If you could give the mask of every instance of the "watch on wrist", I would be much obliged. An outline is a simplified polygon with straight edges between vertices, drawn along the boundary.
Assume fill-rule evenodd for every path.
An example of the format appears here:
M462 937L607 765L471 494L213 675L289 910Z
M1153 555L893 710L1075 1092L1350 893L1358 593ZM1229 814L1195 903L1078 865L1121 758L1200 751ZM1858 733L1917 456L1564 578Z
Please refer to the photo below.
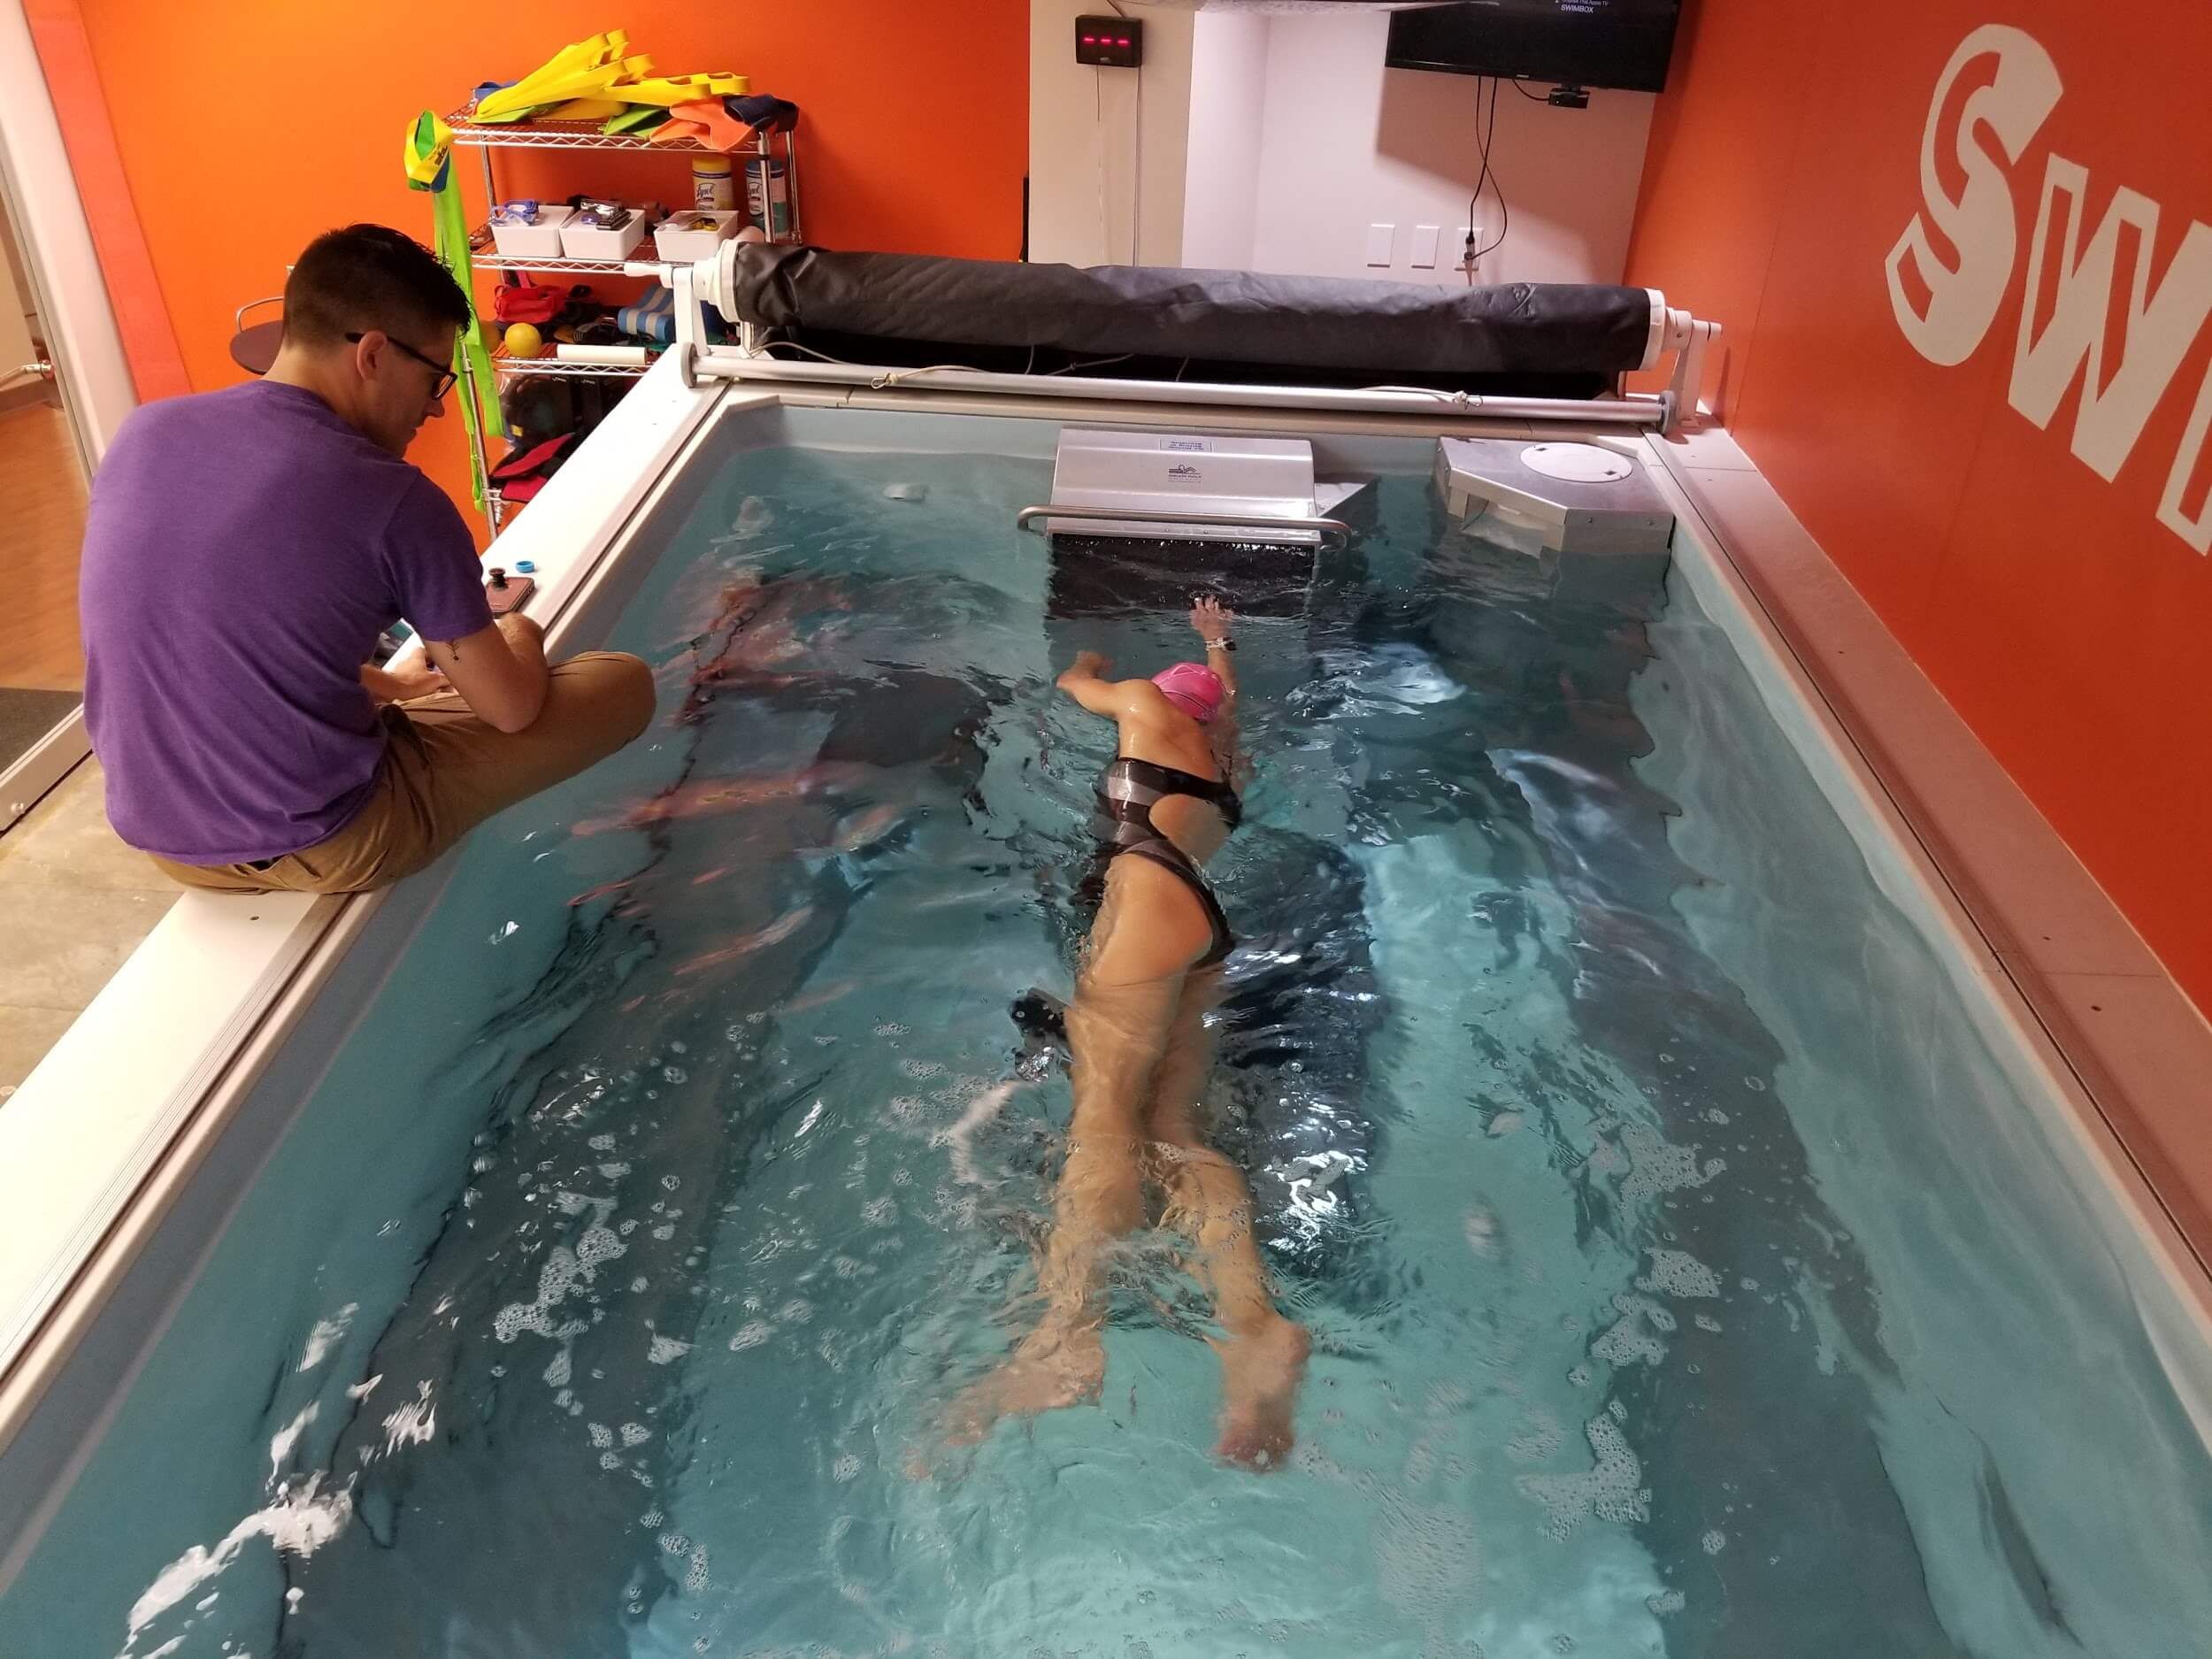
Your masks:
M1217 649L1226 651L1234 652L1237 648L1234 641L1225 636L1207 641L1210 649Z

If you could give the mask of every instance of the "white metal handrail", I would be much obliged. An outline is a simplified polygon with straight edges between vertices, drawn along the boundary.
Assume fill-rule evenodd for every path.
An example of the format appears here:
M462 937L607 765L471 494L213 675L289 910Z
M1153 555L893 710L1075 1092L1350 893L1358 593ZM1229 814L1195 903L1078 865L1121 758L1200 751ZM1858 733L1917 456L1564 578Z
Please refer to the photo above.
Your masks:
M1279 518L1083 505L1036 504L1021 509L1015 517L1018 528L1030 529L1037 520L1058 518L1119 523L1153 524L1175 526L1192 526L1263 534L1285 530L1317 533L1324 538L1333 535L1340 549L1349 544L1352 527L1342 520L1323 517Z

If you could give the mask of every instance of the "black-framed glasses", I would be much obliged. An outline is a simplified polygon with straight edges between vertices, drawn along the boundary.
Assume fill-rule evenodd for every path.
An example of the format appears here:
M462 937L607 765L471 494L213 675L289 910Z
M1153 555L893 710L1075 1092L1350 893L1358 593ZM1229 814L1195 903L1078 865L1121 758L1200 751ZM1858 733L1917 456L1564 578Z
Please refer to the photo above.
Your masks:
M385 336L388 342L410 358L432 370L436 378L431 395L432 402L442 402L459 379L457 371L432 358L389 334ZM348 332L343 337L347 343L358 344L365 337L365 331Z

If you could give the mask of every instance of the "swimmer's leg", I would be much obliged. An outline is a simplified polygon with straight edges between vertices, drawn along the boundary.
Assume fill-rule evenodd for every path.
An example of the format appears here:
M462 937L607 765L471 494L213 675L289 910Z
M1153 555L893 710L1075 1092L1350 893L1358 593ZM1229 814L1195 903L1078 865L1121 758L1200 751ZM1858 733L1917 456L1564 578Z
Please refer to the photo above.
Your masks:
M954 1439L979 1440L999 1415L1038 1412L1094 1396L1104 1368L1098 1298L1107 1248L1143 1220L1143 1118L1178 1005L1184 972L1211 939L1207 919L1179 879L1156 866L1124 857L1109 872L1107 894L1066 1018L1073 1103L1065 1161L1055 1199L1053 1226L1039 1270L1040 1321L1002 1367L964 1394L952 1411Z
M1306 1332L1277 1310L1264 1263L1254 1238L1249 1191L1237 1166L1206 1142L1199 1126L1205 1088L1212 1069L1212 1041L1204 1020L1221 998L1220 972L1215 968L1194 973L1184 981L1144 1124L1159 1179L1170 1194L1169 1220L1193 1239L1198 1275L1211 1295L1222 1337L1212 1343L1224 1366L1224 1403L1217 1455L1251 1469L1279 1467L1293 1444L1293 1409L1310 1343Z

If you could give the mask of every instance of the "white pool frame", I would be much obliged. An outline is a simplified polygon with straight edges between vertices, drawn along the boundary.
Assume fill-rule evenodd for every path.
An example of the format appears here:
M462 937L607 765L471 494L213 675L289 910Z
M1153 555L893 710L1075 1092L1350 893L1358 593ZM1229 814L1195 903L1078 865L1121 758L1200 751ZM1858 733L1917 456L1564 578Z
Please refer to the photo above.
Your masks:
M185 895L0 1114L0 1210L11 1227L0 1269L0 1585L5 1590L300 1102L450 878L453 857L388 893L348 899ZM2084 1187L2101 1191L2146 1244L2143 1304L2181 1310L2154 1335L2200 1433L2212 1444L2212 1399L2193 1392L2212 1351L2212 1278L2142 1167L1888 789L1678 472L1742 466L1722 434L1669 439L1544 423L1543 436L1589 436L1634 449L1680 516L1675 565L1750 668L1768 707L1805 760L1887 891L1934 942L1970 1009L2031 1100L2049 1106ZM1356 446L1363 437L1534 436L1538 426L1427 405L1399 413L1058 396L700 377L693 385L672 359L649 373L579 454L495 545L504 562L536 561L551 649L580 649L639 526L669 495L726 419L772 405L995 417L1094 426L1279 433Z

